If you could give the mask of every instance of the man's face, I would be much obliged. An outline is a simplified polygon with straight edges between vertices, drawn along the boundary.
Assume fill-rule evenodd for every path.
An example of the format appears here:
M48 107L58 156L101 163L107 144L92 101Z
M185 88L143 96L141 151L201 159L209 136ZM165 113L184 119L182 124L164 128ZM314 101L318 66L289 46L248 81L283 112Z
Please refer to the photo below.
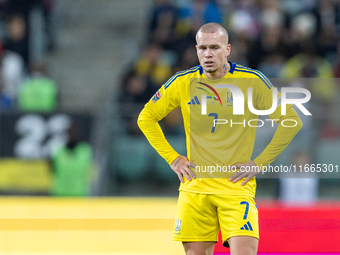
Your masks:
M206 73L214 73L218 70L222 68L224 63L226 63L227 57L230 53L230 46L227 42L226 38L220 31L213 33L205 33L199 32L197 35L197 43L196 48L199 61Z

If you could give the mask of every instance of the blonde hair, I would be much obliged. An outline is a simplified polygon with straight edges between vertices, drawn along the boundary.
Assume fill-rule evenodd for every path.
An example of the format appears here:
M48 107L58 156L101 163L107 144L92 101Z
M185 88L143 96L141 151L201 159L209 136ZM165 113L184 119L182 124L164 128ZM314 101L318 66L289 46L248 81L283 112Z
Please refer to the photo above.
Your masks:
M212 33L221 32L226 39L226 44L228 44L228 33L224 27L217 23L213 23L213 22L205 24L199 28L196 34L196 42L197 40L198 33Z

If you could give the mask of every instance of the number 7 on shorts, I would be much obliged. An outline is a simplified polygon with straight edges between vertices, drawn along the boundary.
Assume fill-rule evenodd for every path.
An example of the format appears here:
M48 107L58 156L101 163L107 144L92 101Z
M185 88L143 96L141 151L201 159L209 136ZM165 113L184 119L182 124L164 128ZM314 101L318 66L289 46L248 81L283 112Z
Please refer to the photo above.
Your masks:
M246 220L248 215L249 207L249 202L245 201L243 201L239 204L243 205L244 203L246 206L245 212L244 215L243 220Z

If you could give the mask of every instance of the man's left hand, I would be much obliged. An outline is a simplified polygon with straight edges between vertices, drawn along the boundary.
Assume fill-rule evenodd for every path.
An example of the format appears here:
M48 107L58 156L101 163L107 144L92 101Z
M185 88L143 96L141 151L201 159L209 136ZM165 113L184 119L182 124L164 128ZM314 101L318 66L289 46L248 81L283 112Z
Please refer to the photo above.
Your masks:
M235 167L240 170L233 175L233 176L229 178L229 181L231 181L234 183L238 182L239 181L244 178L247 178L243 181L242 186L243 186L252 178L261 172L261 171L258 166L253 162L255 161L249 161L248 163L242 164L232 165Z

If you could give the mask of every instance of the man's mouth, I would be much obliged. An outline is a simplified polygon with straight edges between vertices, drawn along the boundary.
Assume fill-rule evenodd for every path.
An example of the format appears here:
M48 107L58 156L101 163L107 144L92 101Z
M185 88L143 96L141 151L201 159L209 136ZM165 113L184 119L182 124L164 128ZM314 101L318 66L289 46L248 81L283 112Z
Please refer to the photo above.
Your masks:
M207 66L211 66L215 63L212 61L205 61L205 65Z

